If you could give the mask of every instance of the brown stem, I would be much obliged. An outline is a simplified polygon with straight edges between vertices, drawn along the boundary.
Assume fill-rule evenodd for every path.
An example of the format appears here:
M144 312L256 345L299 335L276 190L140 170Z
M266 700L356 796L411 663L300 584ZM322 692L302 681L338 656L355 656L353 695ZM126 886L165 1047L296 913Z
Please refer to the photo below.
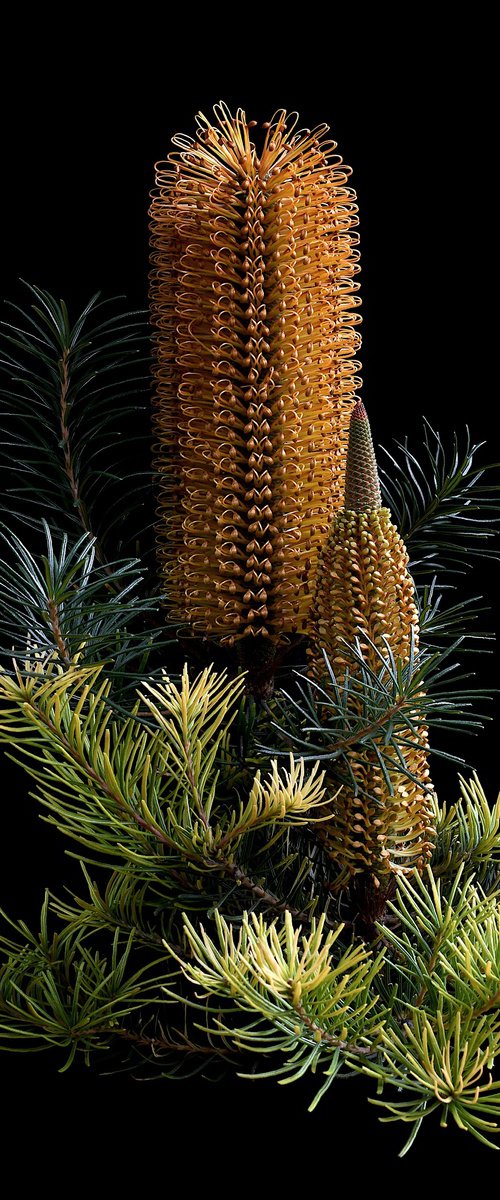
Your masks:
M480 1007L474 1010L471 1015L473 1018L477 1018L500 1004L500 988L493 996Z
M229 1054L230 1050L225 1047L205 1046L187 1042L175 1042L165 1037L149 1037L132 1030L97 1026L84 1031L82 1035L86 1038L106 1035L120 1037L135 1044L147 1046L155 1054L162 1051L175 1051L187 1053L194 1053L204 1055L215 1055L224 1056ZM70 1036L80 1039L83 1031L70 1031Z
M71 660L62 632L59 619L58 605L52 597L48 602L47 608L49 613L50 623L55 642L61 657L66 666L70 666Z
M436 964L440 947L446 932L443 928L436 938L433 949L426 968L428 974L431 974ZM428 990L428 985L424 982L421 987L414 1002L413 1001L412 1008L421 1006Z
M197 811L204 827L207 831L209 828L209 823L205 812L202 805L196 781L196 777L192 760L190 744L184 741L183 746L186 762L186 772L189 783Z
M209 1055L227 1056L233 1052L227 1047L205 1046L184 1041L177 1042L165 1037L151 1037L126 1028L108 1029L95 1028L85 1032L86 1036L108 1034L120 1037L137 1045L146 1046L155 1054L168 1051ZM373 1047L360 1045L343 1040L320 1027L305 1011L302 1006L298 1005L294 1009L302 1022L314 1034L316 1039L347 1052L365 1057L373 1055L376 1051Z
M341 1039L337 1036L329 1033L317 1024L305 1011L302 1006L296 1004L295 1009L302 1022L312 1031L318 1041L321 1040L340 1049L354 1054L367 1056L375 1053L374 1047L367 1047L353 1044Z
M79 520L85 532L93 538L96 557L107 574L112 574L112 569L107 562L101 545L98 539L94 534L91 527L87 508L80 493L78 481L75 473L68 420L68 396L70 381L69 361L70 353L69 349L64 349L59 364L61 382L60 395L60 427L63 450L64 467Z
M227 1055L231 1052L225 1047L204 1046L187 1042L175 1042L163 1037L149 1037L132 1030L124 1029L114 1029L113 1034L136 1044L146 1046L152 1050L154 1054L163 1051L173 1051L206 1055Z
M402 698L389 708L378 718L371 723L355 733L343 739L339 739L335 745L330 748L333 750L340 749L344 749L358 742L365 737L385 726L387 722L404 709L406 702L405 697L400 697Z
M221 864L227 874L231 875L240 886L249 891L266 905L281 913L289 912L294 919L310 925L312 918L310 913L292 906L285 901L280 901L277 896L252 880L237 864L226 861ZM338 923L332 922L327 916L324 921L328 927L335 928Z
M371 943L381 936L377 925L385 922L387 902L394 892L396 880L393 875L376 883L372 874L368 871L355 873L351 881L349 889L349 898L352 910L352 922L357 931L364 940Z
M274 679L276 668L278 664L277 651L277 645L269 639L260 634L256 636L240 639L237 644L238 661L246 672L246 690L258 703L268 701L274 693Z

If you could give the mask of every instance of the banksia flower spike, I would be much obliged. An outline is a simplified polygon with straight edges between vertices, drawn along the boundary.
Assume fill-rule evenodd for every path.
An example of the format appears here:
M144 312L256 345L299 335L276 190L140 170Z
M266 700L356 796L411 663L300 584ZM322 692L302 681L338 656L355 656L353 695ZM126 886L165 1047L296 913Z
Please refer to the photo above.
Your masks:
M159 566L174 613L199 634L216 636L226 646L254 634L276 644L289 634L304 631L319 548L342 500L348 425L357 384L355 356L359 343L355 273L358 269L355 192L345 185L351 171L334 152L337 143L326 140L327 125L295 133L297 117L280 110L266 125L260 154L251 139L251 123L240 108L234 118L223 103L215 105L215 123L198 114L196 139L177 135L166 163L158 163L151 212L152 255L151 300L156 349L155 464L160 482L157 533Z
M363 403L358 401L351 415L345 490L345 508L337 513L320 556L310 621L312 677L324 682L325 668L322 650L326 651L338 681L344 683L347 667L351 678L357 671L346 647L359 639L360 652L367 663L377 674L382 666L377 651L386 655L388 645L395 658L408 663L412 646L418 649L418 616L414 598L414 585L408 570L408 554L386 507L382 507L376 463L368 420ZM384 761L385 773L374 748L356 746L349 757L356 788L346 784L336 798L334 810L323 832L330 855L345 869L344 876L368 871L376 885L391 874L423 869L431 854L433 828L432 789L427 762L428 741L426 728L421 724L409 739L411 744L400 747L406 770L404 770L393 745L385 745L382 734L377 749Z

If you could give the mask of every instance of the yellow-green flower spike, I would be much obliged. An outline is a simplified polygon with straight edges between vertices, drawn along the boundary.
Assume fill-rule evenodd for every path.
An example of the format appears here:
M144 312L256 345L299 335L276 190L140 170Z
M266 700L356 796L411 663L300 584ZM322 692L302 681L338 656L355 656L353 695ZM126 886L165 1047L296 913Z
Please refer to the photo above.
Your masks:
M379 657L366 640L366 634L379 650L383 648L383 637L387 639L395 655L405 662L409 661L412 632L414 645L418 645L418 615L415 603L413 582L407 569L408 555L403 542L391 520L389 509L382 507L363 512L343 509L335 517L327 540L321 551L309 626L313 647L311 654L313 672L316 677L324 675L324 662L320 650L325 649L338 677L342 680L347 664L351 672L352 662L346 654L345 640L350 646L359 637L365 659L373 669L380 669Z
M406 548L381 500L376 462L368 419L363 404L359 400L351 415L346 472L345 507L335 515L329 534L320 554L309 628L311 637L310 674L327 686L322 650L326 652L341 684L348 668L351 677L357 669L346 649L358 639L365 662L378 673L381 664L377 651L386 655L388 645L396 659L408 664L412 644L418 650L418 615ZM378 748L391 783L390 787L374 749L354 746L349 756L358 791L345 785L332 803L331 816L321 832L329 853L344 869L341 879L364 870L370 872L377 883L387 874L423 869L432 852L433 824L432 788L427 762L428 740L425 726L417 728L412 745L402 747L404 771L394 748L385 745L382 734Z

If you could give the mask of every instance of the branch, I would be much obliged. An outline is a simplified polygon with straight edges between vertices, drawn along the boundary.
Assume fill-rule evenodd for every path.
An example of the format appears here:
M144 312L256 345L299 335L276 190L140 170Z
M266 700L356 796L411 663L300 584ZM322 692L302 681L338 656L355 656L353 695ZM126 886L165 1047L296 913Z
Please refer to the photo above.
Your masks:
M315 918L306 910L296 908L285 901L281 901L275 894L258 884L252 879L235 863L227 861L213 865L221 865L226 873L234 879L236 883L257 897L262 903L280 913L288 913L299 922L310 925ZM327 915L323 913L325 925L330 928L336 928L339 923L330 921Z
M107 561L98 538L93 534L86 506L82 498L74 467L68 420L68 395L70 384L70 352L66 347L58 364L61 378L61 383L59 400L60 408L60 427L65 471L69 484L74 506L83 531L93 538L96 557L108 574L112 574L112 569Z
M54 641L62 660L66 666L70 666L71 660L61 629L58 606L54 599L50 598L48 602L48 609L50 624L54 637Z
M373 1057L378 1051L372 1046L363 1046L343 1040L336 1036L331 1034L319 1025L308 1015L301 1005L294 1005L295 1010L302 1021L311 1031L314 1035L316 1041L322 1041L347 1053L363 1056Z
M462 573L470 566L470 557L478 556L499 560L500 551L484 544L496 536L500 507L500 483L485 484L484 475L498 469L498 463L476 466L476 455L485 443L472 444L466 427L465 448L460 451L458 436L454 433L451 450L445 449L441 436L424 417L424 430L417 454L410 450L407 437L403 442L394 439L395 453L380 447L389 460L390 468L379 472L384 503L388 506L409 550L412 574L420 575L442 569Z
M187 1039L179 1042L174 1041L164 1035L160 1037L153 1037L125 1028L117 1028L112 1031L116 1036L133 1043L146 1047L151 1050L154 1056L166 1052L174 1051L180 1053L195 1054L213 1056L228 1056L231 1052L228 1047L220 1046L206 1046L191 1042ZM97 1034L105 1031L96 1030Z

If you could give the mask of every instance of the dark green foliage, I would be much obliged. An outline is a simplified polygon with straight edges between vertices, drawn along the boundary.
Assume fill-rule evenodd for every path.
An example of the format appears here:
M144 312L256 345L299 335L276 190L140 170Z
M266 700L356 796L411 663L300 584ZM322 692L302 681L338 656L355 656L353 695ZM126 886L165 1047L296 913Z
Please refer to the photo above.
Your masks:
M151 468L149 462L150 427L147 412L149 348L145 313L116 311L116 301L102 300L97 292L72 325L65 304L39 288L27 284L32 304L27 310L12 304L13 321L0 324L0 451L7 477L2 499L5 520L38 530L41 516L48 516L55 527L75 537L83 530L96 537L95 548L98 562L137 552L139 539L144 539L144 516L150 525Z
M124 940L117 929L109 944L109 958L88 944L88 931L84 925L73 921L66 924L59 933L50 934L48 924L49 897L47 893L41 912L40 933L34 933L22 922L13 922L0 911L7 930L0 934L0 951L3 961L0 971L0 1026L3 1046L7 1049L46 1049L54 1045L68 1051L65 1067L69 1066L79 1051L88 1059L90 1049L107 1047L123 1019L152 1002L166 1002L158 985L165 980L164 970L155 979L154 970L160 963L163 969L163 955L156 961L142 957L142 965L134 970L133 960L134 932ZM18 937L7 932L10 926Z
M418 450L412 450L407 437L402 441L394 439L394 449L378 448L391 464L387 469L379 468L383 504L387 505L408 549L420 612L420 626L423 644L428 648L443 649L450 641L460 637L460 653L487 651L493 635L474 624L488 609L481 595L463 597L456 577L466 576L477 558L496 561L500 558L496 537L500 514L498 463L478 464L477 457L485 442L472 443L467 427L462 448L457 433L453 435L451 447L447 447L442 437L424 417L423 433ZM452 604L447 597L451 591L457 593L456 602Z
M386 641L384 652L366 638L380 665L376 671L367 663L360 642L344 651L352 664L352 673L347 672L341 684L337 679L334 668L325 655L325 687L296 671L293 693L281 689L269 710L271 727L278 735L278 747L262 746L262 750L272 753L288 753L291 748L306 758L336 764L341 772L339 779L347 772L351 786L357 786L350 766L349 753L352 747L366 747L377 756L384 771L384 762L378 751L382 732L384 745L394 747L404 773L407 769L401 750L403 745L418 744L418 728L423 724L442 732L476 733L489 716L477 712L477 705L491 698L490 692L469 686L467 674L458 674L458 664L451 658L461 643L460 638L440 652L416 652L412 634L412 648L408 665L396 659ZM443 746L432 744L434 754L462 763L463 759ZM392 788L386 772L387 787Z
M252 783L235 791L232 782L239 755L235 719L243 678L229 680L207 670L191 682L184 670L180 688L167 679L141 687L140 697L150 716L147 725L137 708L125 719L113 714L101 668L50 663L19 677L3 676L1 736L38 783L38 793L49 820L76 843L86 882L84 896L46 898L40 936L18 922L15 939L5 935L1 941L0 1026L5 1048L58 1045L72 1058L114 1045L129 1047L132 1067L139 1055L167 1076L186 1075L229 1059L245 1074L248 1055L260 1054L258 1073L288 1082L310 1071L320 1077L313 1106L345 1068L376 1078L388 1092L382 1102L389 1116L412 1124L410 1144L424 1117L437 1110L489 1144L500 1109L498 1088L490 1083L490 1066L500 1047L500 918L496 888L500 860L499 805L491 813L477 780L463 786L459 804L436 811L438 835L433 870L400 878L372 947L365 944L342 923L328 889L331 878L314 835L314 821L321 818L326 781L291 758L287 770L265 760ZM173 1033L165 1031L160 1008L169 1001L176 1012ZM49 939L47 909L62 928ZM390 1088L404 1091L396 1100Z
M476 457L484 442L472 444L467 428L464 448L460 449L458 435L454 435L451 453L446 450L441 435L424 419L423 436L418 453L410 449L407 437L403 441L395 440L393 453L384 447L380 448L390 462L390 468L379 470L383 502L387 505L409 551L411 571L418 583L441 572L462 573L471 565L469 559L477 557L499 560L500 552L497 545L492 545L500 517L499 482L485 482L500 464L476 465Z
M160 652L173 642L159 616L159 599L153 595L144 595L144 569L137 558L102 564L95 562L95 540L86 533L70 546L65 533L59 546L55 548L49 526L42 520L46 541L46 553L35 557L14 533L0 533L5 555L0 562L0 652L8 667L14 658L20 666L27 660L53 655L63 667L68 667L78 652L82 663L101 663L113 683L113 698L124 702L131 688L142 679L146 671L159 670Z
M472 689L458 659L477 647L473 622L482 608L481 597L445 603L446 573L464 571L471 553L499 557L491 541L499 511L498 486L486 484L470 441L450 454L426 422L422 465L403 442L392 459L384 497L408 544L418 582L422 642L405 667L386 645L376 670L366 665L359 642L345 649L353 667L341 686L326 658L324 687L304 675L305 641L277 663L275 695L263 703L245 692L245 678L230 652L168 630L157 609L168 600L147 577L151 556L152 472L140 470L131 488L130 462L148 445L143 392L147 354L141 314L109 317L95 297L72 327L63 303L31 287L32 308L4 327L3 454L14 470L7 484L0 571L0 740L33 779L43 818L63 835L83 871L82 894L46 895L38 932L5 916L0 941L0 1043L6 1050L59 1047L64 1068L80 1053L87 1062L114 1048L117 1065L173 1078L237 1067L242 1075L271 1075L284 1084L309 1072L316 1077L312 1108L339 1075L355 1071L376 1082L385 1119L409 1124L408 1149L426 1115L436 1113L489 1144L500 1117L500 1093L489 1072L500 1049L500 800L491 808L477 779L461 779L457 802L435 804L436 843L428 873L400 875L379 898L369 942L361 939L355 888L337 891L338 878L317 830L343 781L352 786L351 755L390 745L404 768L404 751L424 723L438 737L480 729L485 689ZM226 666L226 674L205 665L211 659ZM454 758L446 743L433 751Z
M447 603L442 593L438 589L435 576L430 584L425 583L418 590L417 598L419 603L419 621L421 640L427 649L444 649L452 640L460 649L460 654L486 652L490 651L490 647L484 644L494 640L494 633L469 628L480 615L488 610L488 606L482 603L483 597L479 595L467 598L452 605Z

